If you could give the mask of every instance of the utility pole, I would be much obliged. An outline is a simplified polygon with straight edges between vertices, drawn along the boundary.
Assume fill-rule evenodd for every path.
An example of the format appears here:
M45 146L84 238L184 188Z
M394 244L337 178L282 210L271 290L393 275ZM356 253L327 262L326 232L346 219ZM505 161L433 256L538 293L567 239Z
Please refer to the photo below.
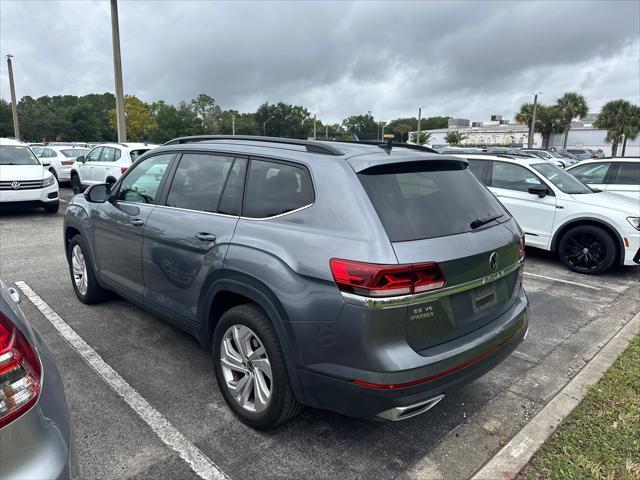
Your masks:
M12 63L11 59L14 55L8 54L6 56L8 68L8 72L10 85L10 91L12 106L12 111L14 131L14 135L17 140L20 140L20 135L18 119L17 108L17 103L15 91L14 79L13 74Z
M325 125L325 140L328 140L328 125Z
M122 77L121 56L120 46L119 27L117 0L110 0L111 9L112 38L115 82L116 110L117 128L118 138L118 142L122 143L127 141L125 111L125 106Z
M421 128L421 106L419 107L418 116L418 121L417 126L418 130L416 138L416 143L420 145L421 144L420 140Z
M314 120L313 135L313 139L316 140L316 128L317 114L314 114Z
M232 135L236 136L235 135L235 115L232 115Z
M384 132L385 126L384 122L382 122L381 129L381 141L384 141Z
M269 122L271 120L275 117L271 116L264 122L263 123L263 135L266 136L266 126Z
M533 109L532 114L531 124L529 129L528 144L528 149L529 149L533 148L533 144L535 127L536 116L537 106L538 93L537 91L534 95Z

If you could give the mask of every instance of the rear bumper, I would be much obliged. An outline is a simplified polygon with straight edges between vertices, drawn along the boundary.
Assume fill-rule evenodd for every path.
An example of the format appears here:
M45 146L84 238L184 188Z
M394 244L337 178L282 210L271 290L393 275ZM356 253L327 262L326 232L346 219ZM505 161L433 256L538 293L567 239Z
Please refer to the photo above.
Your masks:
M517 300L512 307L480 332L473 332L461 338L434 348L434 355L420 356L422 365L412 369L393 372L352 371L350 379L307 368L298 371L307 405L361 418L384 418L390 420L408 418L415 412L422 413L422 405L429 407L429 403L459 387L469 383L491 370L507 357L523 340L528 329L528 302L524 290L520 289ZM407 415L400 414L398 418L393 418L397 407L409 407ZM354 380L362 382L357 385Z

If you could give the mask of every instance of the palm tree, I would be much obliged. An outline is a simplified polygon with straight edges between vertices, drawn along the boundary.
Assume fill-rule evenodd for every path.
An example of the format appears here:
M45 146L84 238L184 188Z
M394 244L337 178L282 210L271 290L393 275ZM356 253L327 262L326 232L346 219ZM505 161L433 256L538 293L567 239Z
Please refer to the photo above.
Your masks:
M567 92L562 97L557 100L556 106L562 114L562 118L565 135L563 143L563 148L566 148L568 138L568 134L571 126L571 121L576 117L581 118L588 114L588 106L584 97L578 93L572 92Z
M619 143L624 134L624 140L622 154L624 156L627 139L636 139L640 132L640 107L636 106L625 100L621 99L607 102L603 107L594 125L597 128L607 129L606 141L612 143L612 156L616 156Z
M445 136L445 140L448 144L452 146L456 146L460 144L463 140L467 138L466 135L460 132L456 131L449 131Z
M418 136L418 132L414 133L411 134L411 140L415 140L417 136L418 138L419 139L415 142L419 145L423 145L427 143L430 139L432 135L432 132L425 131L421 131Z
M525 103L521 105L519 112L515 116L515 120L520 123L526 124L529 129L531 128L531 124L533 113L533 103Z
M543 139L542 148L548 148L551 134L563 132L562 114L556 106L550 106L538 105L537 109L536 122L534 130L542 134L542 141Z

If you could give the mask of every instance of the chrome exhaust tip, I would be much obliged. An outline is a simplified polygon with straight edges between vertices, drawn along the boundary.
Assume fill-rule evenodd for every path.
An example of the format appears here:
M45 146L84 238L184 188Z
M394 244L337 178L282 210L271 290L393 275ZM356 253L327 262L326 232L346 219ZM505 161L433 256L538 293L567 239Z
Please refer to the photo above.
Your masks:
M441 394L428 400L405 406L395 407L377 414L377 417L389 421L398 421L410 418L422 414L429 410L442 400L445 396L445 394Z

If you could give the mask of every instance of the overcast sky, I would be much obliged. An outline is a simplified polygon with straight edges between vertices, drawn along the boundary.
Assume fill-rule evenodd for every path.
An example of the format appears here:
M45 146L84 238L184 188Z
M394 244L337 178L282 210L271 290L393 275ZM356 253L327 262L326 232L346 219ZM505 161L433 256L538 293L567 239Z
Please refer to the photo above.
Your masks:
M550 103L568 89L584 94L592 111L597 111L609 99L624 98L640 104L640 2L634 0L588 2L574 1L517 2L513 1L336 2L320 1L296 2L119 1L124 90L147 101L162 99L172 103L190 99L203 92L213 96L222 107L253 112L260 103L281 101L303 105L326 121L339 121L350 114L372 112L378 120L417 115L418 105L423 106L423 116L446 115L482 120L495 113L511 118L523 102L530 101L534 90L542 91L541 102ZM28 1L0 0L0 54L13 53L17 97L114 91L109 1ZM10 98L4 58L0 72L0 96Z

